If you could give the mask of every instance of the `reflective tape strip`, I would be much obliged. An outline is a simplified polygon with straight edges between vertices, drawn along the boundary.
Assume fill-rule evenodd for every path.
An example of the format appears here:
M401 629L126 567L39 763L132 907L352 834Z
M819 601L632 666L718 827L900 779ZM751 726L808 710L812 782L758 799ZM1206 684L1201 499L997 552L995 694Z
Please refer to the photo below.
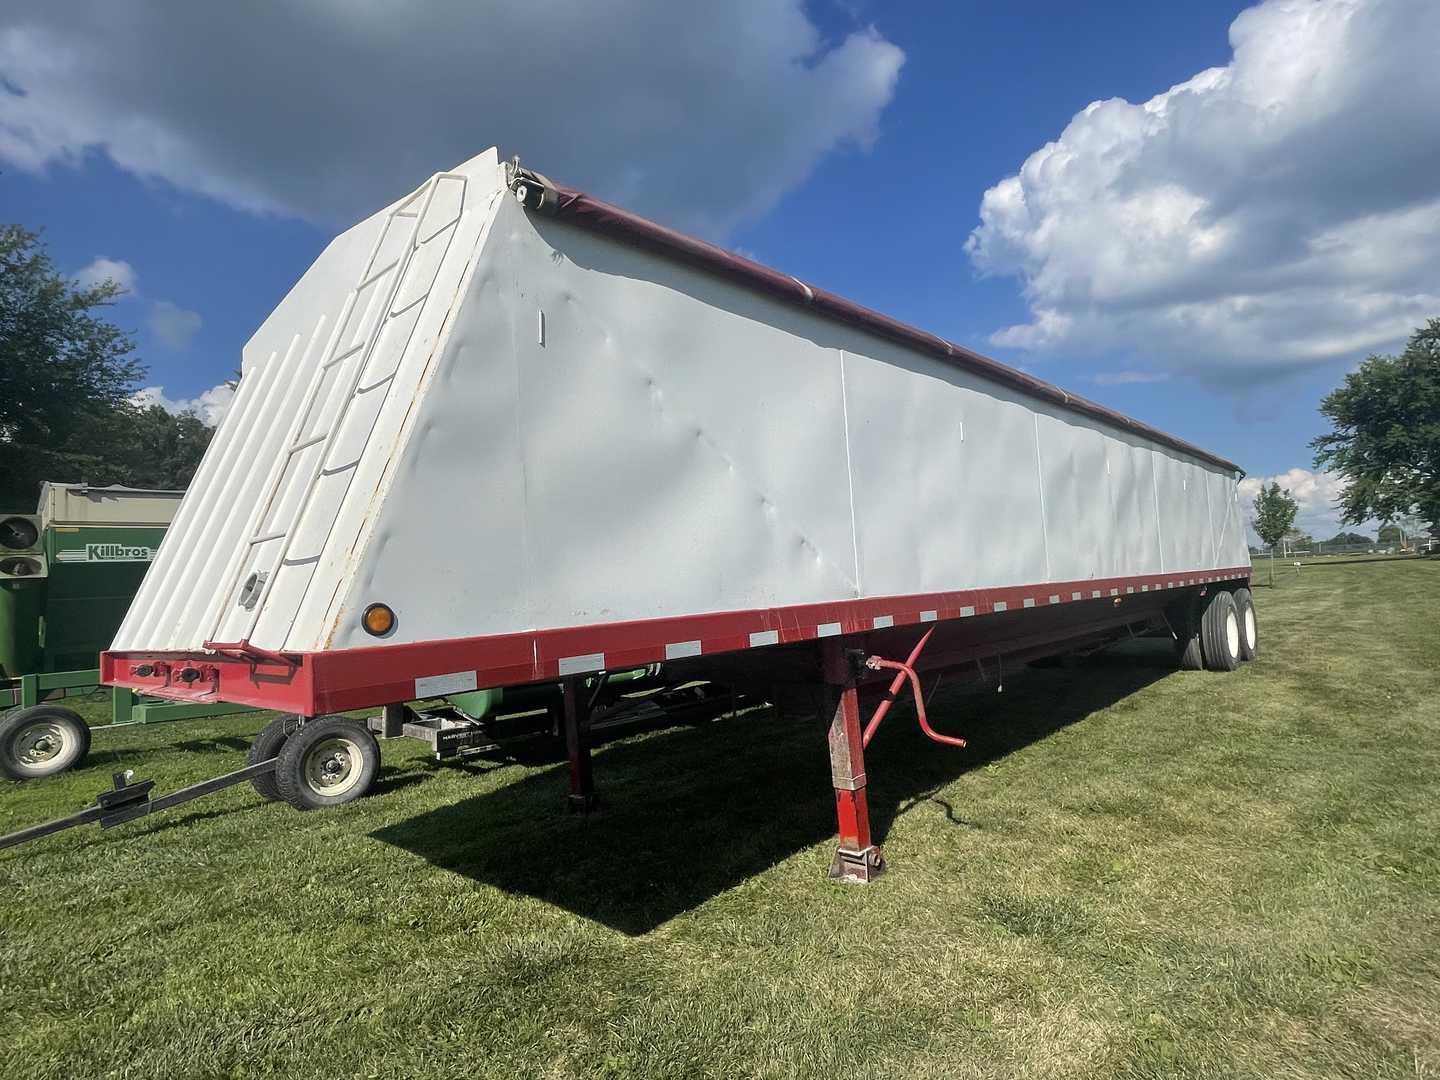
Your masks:
M605 669L605 656L603 652L577 656L565 657L560 658L558 662L558 673L563 676L595 671Z

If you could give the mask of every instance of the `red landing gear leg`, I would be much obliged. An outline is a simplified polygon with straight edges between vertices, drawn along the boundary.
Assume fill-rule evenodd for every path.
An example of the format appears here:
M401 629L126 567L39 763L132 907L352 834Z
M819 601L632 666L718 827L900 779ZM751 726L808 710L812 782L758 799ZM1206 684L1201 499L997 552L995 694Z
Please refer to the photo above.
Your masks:
M569 764L569 792L567 798L567 807L571 813L587 814L596 809L597 803L594 789L589 738L589 712L583 681L571 678L564 681L563 688L562 718Z
M883 854L871 839L865 775L863 742L854 672L850 670L839 640L823 642L824 678L828 688L827 701L832 709L829 733L829 748L837 811L839 843L829 871L830 878L865 884L885 870Z

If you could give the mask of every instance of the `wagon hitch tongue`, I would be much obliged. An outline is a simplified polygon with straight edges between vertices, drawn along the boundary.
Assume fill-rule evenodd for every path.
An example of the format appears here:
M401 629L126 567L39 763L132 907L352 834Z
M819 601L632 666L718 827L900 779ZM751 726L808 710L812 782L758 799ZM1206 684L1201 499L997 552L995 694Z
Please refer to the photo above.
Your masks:
M131 770L113 774L112 788L99 794L93 805L73 815L56 819L0 836L0 849L16 846L71 828L95 822L103 828L108 828L197 799L212 793L274 771L277 763L273 758L178 790L168 795L152 799L151 794L156 783L151 780L135 781Z

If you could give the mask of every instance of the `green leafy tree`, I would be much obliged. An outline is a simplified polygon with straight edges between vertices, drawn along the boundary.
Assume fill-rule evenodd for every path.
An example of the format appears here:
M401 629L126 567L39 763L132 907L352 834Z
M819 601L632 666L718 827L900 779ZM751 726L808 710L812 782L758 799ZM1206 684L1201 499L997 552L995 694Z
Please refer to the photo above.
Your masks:
M1288 491L1281 488L1277 481L1263 487L1253 501L1254 513L1251 526L1270 549L1271 558L1270 573L1270 584L1274 584L1274 548L1291 530L1298 511L1298 504Z
M85 477L91 483L166 489L182 489L189 484L214 431L192 412L172 414L158 405L140 406L127 402L116 408L96 430L96 455Z
M134 358L132 337L103 317L105 311L123 291L114 281L83 288L56 271L39 235L16 225L0 226L0 508L28 509L34 506L40 481L47 479L145 487L185 487L210 437L210 430L193 414L172 415L157 406L141 407L129 401L145 368Z
M1345 522L1357 524L1373 517L1390 522L1414 513L1433 527L1440 526L1440 321L1437 317L1415 332L1400 356L1372 356L1322 401L1321 412L1331 421L1334 430L1313 440L1316 467L1334 469L1348 484L1339 505Z

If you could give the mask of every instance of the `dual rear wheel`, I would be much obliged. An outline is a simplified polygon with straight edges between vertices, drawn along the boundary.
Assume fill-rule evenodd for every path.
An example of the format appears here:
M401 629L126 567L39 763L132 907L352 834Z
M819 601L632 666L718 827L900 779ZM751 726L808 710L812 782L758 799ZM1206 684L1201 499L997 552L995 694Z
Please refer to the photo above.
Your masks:
M1177 626L1179 666L1186 670L1234 671L1243 661L1254 659L1258 650L1258 628L1251 591L1243 587L1232 591L1216 590L1203 597L1198 597L1178 613Z

